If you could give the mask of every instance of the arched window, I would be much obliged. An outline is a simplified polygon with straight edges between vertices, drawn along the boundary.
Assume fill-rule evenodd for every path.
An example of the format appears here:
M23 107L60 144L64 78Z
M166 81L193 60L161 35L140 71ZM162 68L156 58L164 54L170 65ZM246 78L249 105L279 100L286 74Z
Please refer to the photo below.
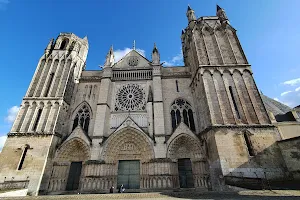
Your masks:
M75 117L73 122L73 126L72 131L80 124L80 125L87 134L88 132L89 125L90 119L90 113L89 109L87 105L83 105L78 111Z
M64 39L61 44L60 46L60 50L64 50L66 47L68 43L68 39Z
M173 132L175 129L181 121L183 118L183 122L193 131L195 131L195 125L194 121L192 108L189 102L188 102L183 99L177 99L172 103L171 108L171 112L172 126Z
M23 166L27 152L29 148L30 148L28 144L26 144L24 150L23 150L21 158L19 162L17 170L21 170Z

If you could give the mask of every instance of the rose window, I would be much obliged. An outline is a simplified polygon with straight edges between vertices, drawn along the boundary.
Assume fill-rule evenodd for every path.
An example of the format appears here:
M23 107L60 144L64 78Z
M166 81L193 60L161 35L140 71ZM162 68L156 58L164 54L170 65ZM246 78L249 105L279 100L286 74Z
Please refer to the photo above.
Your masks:
M129 84L121 87L118 91L116 97L116 102L115 111L138 111L145 110L145 93L141 87L139 85L135 84Z
M139 60L137 56L130 56L128 59L128 65L131 66L137 66L139 62Z

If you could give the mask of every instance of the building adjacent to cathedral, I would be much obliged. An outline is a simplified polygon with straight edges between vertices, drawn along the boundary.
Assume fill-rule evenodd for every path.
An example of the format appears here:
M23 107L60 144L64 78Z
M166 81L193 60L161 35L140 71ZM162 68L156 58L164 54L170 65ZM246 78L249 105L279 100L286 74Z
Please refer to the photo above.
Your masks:
M188 6L187 16L189 25L182 31L181 39L185 67L161 67L159 49L154 45L151 61L133 49L119 61L115 63L113 49L109 50L102 70L90 71L84 69L89 46L86 36L82 39L71 33L61 33L56 40L51 40L40 60L28 90L22 101L21 108L10 132L0 157L0 187L28 187L28 192L33 195L41 194L62 193L66 191L95 192L107 192L111 186L117 187L123 183L126 189L159 190L190 187L205 190L225 190L227 184L241 185L254 180L267 180L271 181L290 177L286 162L277 143L281 138L277 127L272 123L253 78L251 69L234 29L230 24L224 10L218 6L216 16L196 18L193 10ZM298 122L299 116L294 115Z

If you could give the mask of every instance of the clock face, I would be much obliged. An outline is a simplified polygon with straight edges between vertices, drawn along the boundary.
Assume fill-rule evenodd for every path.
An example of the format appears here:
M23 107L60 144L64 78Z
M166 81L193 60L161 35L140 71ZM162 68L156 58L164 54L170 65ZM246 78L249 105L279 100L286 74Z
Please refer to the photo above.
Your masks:
M137 66L139 62L139 60L137 56L130 56L128 59L128 65L131 66Z
M137 84L129 84L121 87L118 91L116 97L116 102L115 111L140 111L145 110L145 93L141 87Z

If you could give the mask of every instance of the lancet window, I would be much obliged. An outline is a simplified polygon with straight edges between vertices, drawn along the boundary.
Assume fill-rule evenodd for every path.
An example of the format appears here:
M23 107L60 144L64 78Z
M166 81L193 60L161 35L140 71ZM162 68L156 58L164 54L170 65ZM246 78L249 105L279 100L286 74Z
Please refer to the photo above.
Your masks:
M172 103L171 108L171 113L172 125L172 129L175 130L175 129L182 120L192 131L195 131L195 125L194 121L192 108L189 102L188 102L183 99L177 99Z
M78 111L75 117L73 122L73 126L72 131L79 125L81 126L86 133L88 133L89 124L90 120L90 111L87 105L83 105Z

